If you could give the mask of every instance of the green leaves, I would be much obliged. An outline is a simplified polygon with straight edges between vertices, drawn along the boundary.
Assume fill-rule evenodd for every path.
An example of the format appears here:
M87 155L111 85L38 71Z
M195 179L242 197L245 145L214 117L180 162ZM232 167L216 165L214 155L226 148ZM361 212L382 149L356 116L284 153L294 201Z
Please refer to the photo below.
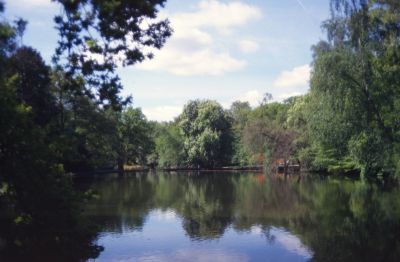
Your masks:
M232 151L232 145L233 139L230 120L227 114L217 102L209 100L194 100L185 105L183 112L179 118L179 124L184 140L184 147L188 164L196 167L199 166L208 168L219 167L230 162Z
M329 41L320 43L314 47L314 69L311 81L311 112L308 123L311 141L318 147L324 148L323 152L332 151L334 159L339 162L352 162L364 173L374 176L382 172L393 169L395 163L391 161L398 139L395 131L397 127L392 116L400 114L396 108L400 97L400 92L398 88L399 79L398 74L394 74L400 61L397 55L400 51L400 44L392 35L398 35L400 28L400 23L393 23L393 16L396 17L400 7L391 1L363 1L331 0L332 17L323 24L327 32Z
M114 70L121 64L124 66L135 64L153 56L152 52L146 52L142 50L161 49L172 32L168 20L155 21L159 8L163 6L166 0L147 1L143 0L134 1L124 0L100 1L72 0L56 0L65 11L54 19L60 37L54 58L54 61L64 68L72 77L84 76L86 92L93 97L98 97L99 102L119 110L131 100L119 98L119 91L123 88Z
M118 125L119 147L118 152L121 159L122 156L124 163L128 162L134 164L147 164L147 157L152 151L154 147L154 143L152 135L153 130L151 126L142 112L140 108L134 108L130 107L121 113Z
M9 189L9 184L5 182L3 182L1 183L0 192L0 196L8 194L10 190Z
M174 123L170 123L168 124L159 124L159 125L156 131L156 135L155 142L156 146L155 151L157 155L158 166L163 168L172 167L179 167L185 165L184 144L184 139L181 134L178 126Z

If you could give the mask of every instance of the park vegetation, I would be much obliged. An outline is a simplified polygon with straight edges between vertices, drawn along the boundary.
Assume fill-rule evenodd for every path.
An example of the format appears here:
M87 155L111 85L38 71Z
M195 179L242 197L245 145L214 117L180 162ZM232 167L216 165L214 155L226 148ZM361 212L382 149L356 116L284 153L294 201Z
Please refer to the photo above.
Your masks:
M172 33L168 20L154 20L166 0L142 1L66 1L56 0L63 11L55 19L59 40L52 65L47 64L36 49L22 44L22 38L27 22L21 19L11 22L3 17L4 4L0 3L0 207L12 228L20 232L27 228L53 226L53 232L60 228L69 228L69 232L81 232L77 218L80 204L88 195L78 195L73 189L70 173L88 173L98 170L123 170L127 164L161 168L218 168L228 166L272 165L280 159L295 161L308 170L342 174L347 172L358 173L365 177L400 177L400 3L394 0L331 0L331 16L322 26L327 34L327 40L314 44L310 89L307 94L275 103L268 94L255 109L246 102L235 101L227 110L213 100L192 100L185 105L181 114L172 121L161 123L148 121L140 109L132 106L131 99L120 96L121 84L115 71L118 66L134 65L154 55L142 51L151 48L161 48ZM0 238L9 239L18 246L27 245L29 239L18 239L14 233ZM63 243L62 236L57 235L58 243Z
M21 18L11 22L4 16L5 4L0 0L0 231L0 260L8 260L3 253L41 253L40 248L31 248L33 244L58 254L57 260L74 261L75 254L64 250L74 250L85 255L79 262L95 256L102 250L92 243L95 236L93 226L80 215L84 201L91 197L90 192L80 193L75 190L70 173L86 172L115 165L125 161L141 162L146 154L148 134L144 131L149 127L140 110L129 107L130 98L122 98L119 94L122 86L115 72L119 61L123 61L123 66L137 63L152 57L151 53L141 52L145 48L161 48L172 32L168 20L155 19L165 0L145 1L73 1L55 0L60 6L61 13L54 19L59 35L58 45L54 55L52 65L48 65L37 50L23 44L22 39L27 22ZM144 20L147 26L142 26Z
M400 170L399 148L400 114L400 5L398 1L360 1L331 0L331 17L321 25L327 34L327 40L318 42L312 47L313 55L310 90L305 96L293 97L281 102L269 102L269 95L257 108L251 108L247 103L236 102L224 113L231 124L230 130L217 127L214 122L214 115L204 122L217 134L221 134L225 130L226 136L231 138L231 151L219 151L231 160L230 165L272 164L276 159L291 159L300 162L303 168L310 170L343 173L347 172L358 173L366 177L399 176ZM197 150L207 150L210 141L219 137L222 144L222 136L211 135L207 129L202 135L194 134L185 128L185 118L193 105L192 101L184 108L184 113L168 126L172 128L181 128L182 142L183 154L188 156L195 150L198 156L207 155ZM197 144L191 143L187 136L197 139ZM187 164L196 164L190 156ZM196 119L191 125L196 126L200 114ZM194 130L205 130L203 126ZM203 100L204 104L213 102ZM169 140L161 140L165 144ZM214 166L210 162L208 167Z

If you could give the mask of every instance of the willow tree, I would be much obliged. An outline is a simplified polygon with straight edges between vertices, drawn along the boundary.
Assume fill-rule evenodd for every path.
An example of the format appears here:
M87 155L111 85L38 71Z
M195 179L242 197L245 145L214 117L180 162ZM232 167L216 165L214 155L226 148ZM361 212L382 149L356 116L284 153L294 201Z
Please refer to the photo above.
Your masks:
M231 122L228 116L222 107L216 101L206 100L194 100L185 105L183 112L179 117L179 124L184 140L184 150L187 157L187 161L189 165L209 168L220 167L223 165L230 163L232 152L232 142L233 140L231 128Z
M375 175L381 173L393 172L399 160L397 158L399 133L400 71L400 5L398 1L386 0L331 0L331 18L324 23L323 27L327 33L327 41L323 41L314 46L314 69L311 80L312 111L310 115L310 131L319 148L321 154L328 154L333 158L339 161L350 162L353 167L361 170L364 175Z

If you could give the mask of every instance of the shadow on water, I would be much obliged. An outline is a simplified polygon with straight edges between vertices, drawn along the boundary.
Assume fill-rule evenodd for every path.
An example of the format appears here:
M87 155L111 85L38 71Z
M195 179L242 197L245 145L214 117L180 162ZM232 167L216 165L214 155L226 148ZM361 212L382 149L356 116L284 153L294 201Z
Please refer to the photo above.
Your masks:
M99 230L97 226L81 214L80 209L82 208L81 200L88 199L74 190L70 187L66 187L66 190L51 190L62 188L57 186L53 188L44 186L41 190L34 190L35 194L29 194L25 192L26 196L22 201L13 201L11 193L7 198L0 196L0 261L4 262L11 261L54 261L67 262L87 261L88 259L98 257L103 248L95 243ZM54 194L70 194L64 197L54 198ZM20 210L29 211L28 214Z
M86 261L89 259L98 257L103 248L93 243L97 235L94 231L87 232L82 231L78 232L64 232L69 229L58 230L53 232L48 231L44 228L38 229L27 228L22 232L11 227L2 227L6 224L2 223L0 243L0 261L19 261L23 262L30 261L50 261L71 262ZM7 244L11 239L11 243Z

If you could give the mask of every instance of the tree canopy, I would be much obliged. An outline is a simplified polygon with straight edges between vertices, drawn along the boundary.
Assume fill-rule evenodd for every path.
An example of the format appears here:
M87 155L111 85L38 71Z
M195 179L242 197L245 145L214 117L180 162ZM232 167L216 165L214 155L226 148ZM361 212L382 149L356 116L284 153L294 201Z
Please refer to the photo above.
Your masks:
M398 40L400 27L399 6L395 1L340 1L336 0L331 2L332 17L325 22L323 26L327 32L328 41L317 44L314 48L314 68L311 81L311 97L315 109L310 116L310 129L316 142L323 152L328 152L337 159L347 158L366 175L374 175L388 171L392 172L398 161L395 156L399 154L396 150L398 138L398 110L397 106L399 99L399 57L400 45Z
M208 100L203 101L195 100L186 104L179 118L179 123L184 139L184 150L188 157L187 161L191 165L211 168L223 165L229 163L231 155L232 146L231 131L231 124L228 115L224 110L217 102Z
M102 1L96 0L53 0L63 7L61 14L54 18L60 37L54 58L57 63L61 64L71 77L81 77L85 79L87 85L84 93L89 96L108 106L119 109L131 100L123 100L119 95L122 86L117 75L115 74L115 70L118 65L132 65L142 61L146 58L152 58L153 54L144 50L150 48L160 49L172 32L168 20L156 20L159 8L164 6L166 0L154 0L150 1L144 0L135 1L123 0Z

